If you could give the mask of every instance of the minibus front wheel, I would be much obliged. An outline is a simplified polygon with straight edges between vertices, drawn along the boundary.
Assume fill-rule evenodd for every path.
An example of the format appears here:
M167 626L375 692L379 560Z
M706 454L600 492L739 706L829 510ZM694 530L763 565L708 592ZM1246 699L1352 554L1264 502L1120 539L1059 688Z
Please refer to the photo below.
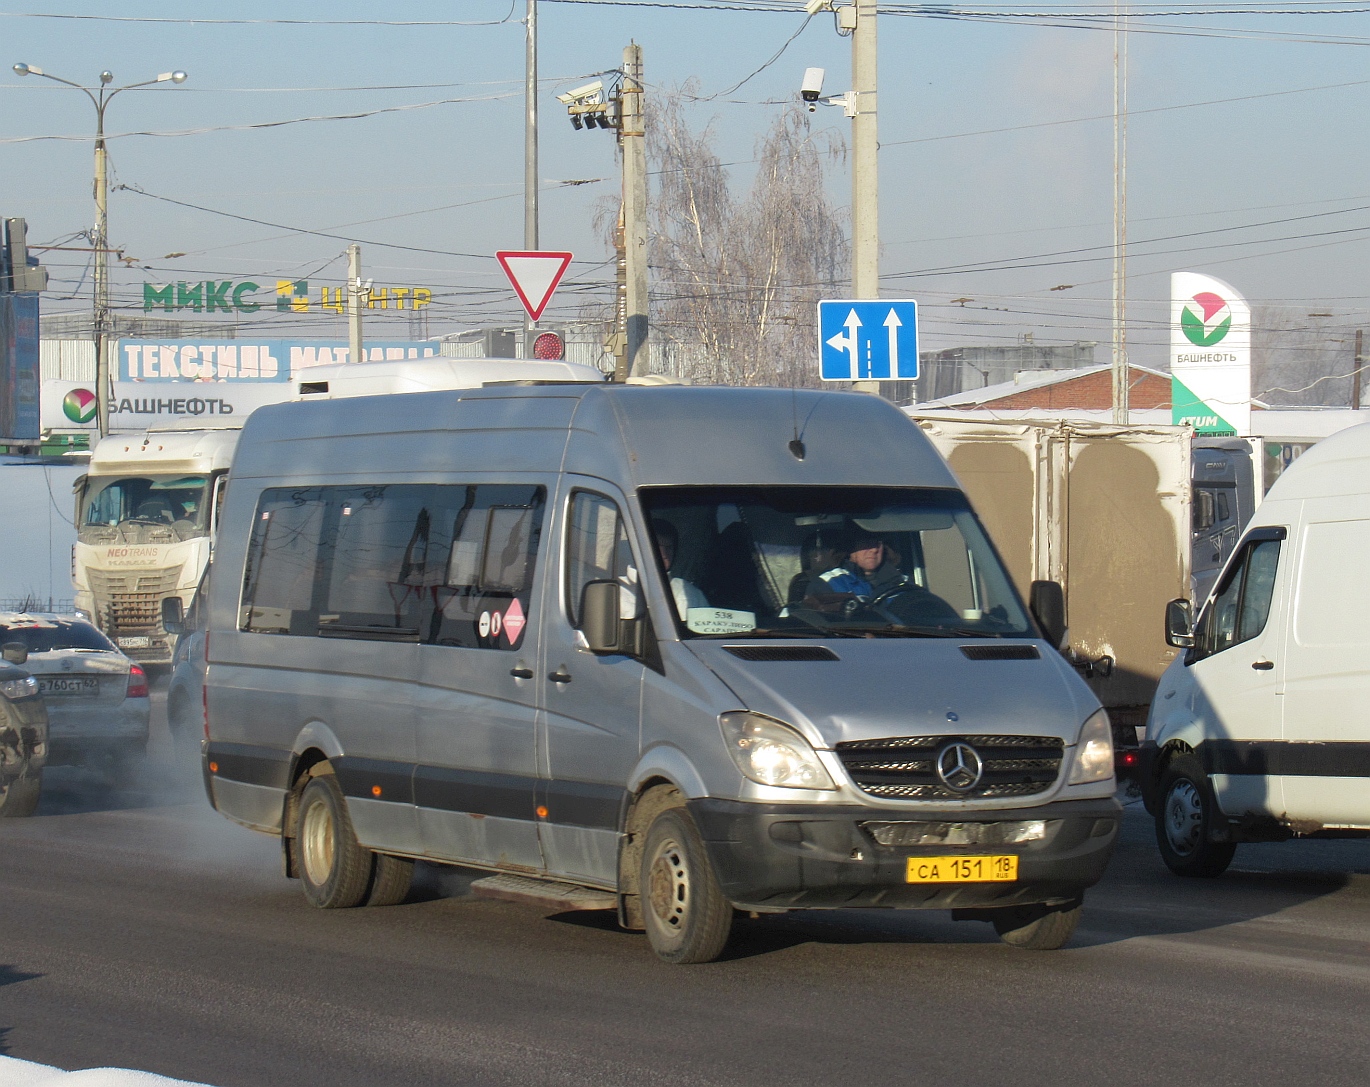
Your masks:
M650 944L660 958L674 964L706 963L717 959L727 943L733 920L733 906L723 895L694 822L684 809L675 808L664 811L653 820L646 837L639 883L644 924Z

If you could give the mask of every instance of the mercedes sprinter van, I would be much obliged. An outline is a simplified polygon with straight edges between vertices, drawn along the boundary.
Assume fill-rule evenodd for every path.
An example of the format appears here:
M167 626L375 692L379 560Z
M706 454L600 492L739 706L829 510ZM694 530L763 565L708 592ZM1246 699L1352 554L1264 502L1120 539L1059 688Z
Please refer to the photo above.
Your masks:
M957 481L917 426L886 401L859 393L547 383L264 406L247 420L232 467L209 598L205 777L212 804L232 820L283 838L287 870L321 908L392 903L404 898L415 858L488 870L485 891L566 908L611 908L670 962L706 962L721 953L735 913L842 908L941 908L993 923L1006 942L1038 949L1063 945L1114 847L1119 817L1108 716L1020 599Z

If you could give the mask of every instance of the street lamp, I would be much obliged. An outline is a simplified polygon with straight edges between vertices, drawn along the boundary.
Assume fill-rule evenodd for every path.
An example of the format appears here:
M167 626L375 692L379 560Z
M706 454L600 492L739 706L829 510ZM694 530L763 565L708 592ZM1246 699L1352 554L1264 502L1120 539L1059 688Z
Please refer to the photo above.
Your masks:
M111 89L107 88L114 78L108 70L99 73L100 87L94 90L23 63L15 63L12 68L18 76L37 75L77 89L85 93L95 107L97 116L94 169L94 194L97 214L92 246L95 252L94 275L94 338L96 350L96 388L98 433L101 438L107 434L110 384L108 350L106 339L109 311L109 275L107 233L107 158L104 134L105 109L114 96L126 90L167 82L179 84L187 79L185 71L164 72L152 79Z

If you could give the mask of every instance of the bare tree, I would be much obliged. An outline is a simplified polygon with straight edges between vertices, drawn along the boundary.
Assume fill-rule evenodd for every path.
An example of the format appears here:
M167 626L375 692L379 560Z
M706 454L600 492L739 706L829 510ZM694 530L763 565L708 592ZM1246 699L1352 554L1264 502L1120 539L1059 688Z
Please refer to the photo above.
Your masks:
M757 173L750 191L740 202L732 194L729 175L715 150L712 126L692 132L676 97L655 98L648 118L648 154L656 184L650 203L653 337L662 347L666 371L697 382L744 385L767 384L798 386L817 384L816 301L839 291L850 255L845 230L824 189L824 158L840 158L846 150L841 142L812 134L806 112L794 108L781 114L757 144Z

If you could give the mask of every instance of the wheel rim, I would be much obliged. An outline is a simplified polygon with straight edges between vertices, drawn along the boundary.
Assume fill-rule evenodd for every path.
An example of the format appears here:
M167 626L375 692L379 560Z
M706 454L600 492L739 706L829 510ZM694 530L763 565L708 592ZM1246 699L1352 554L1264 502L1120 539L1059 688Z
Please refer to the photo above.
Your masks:
M321 799L316 799L306 808L301 835L301 848L305 872L312 884L320 886L326 883L333 869L335 840L333 815L329 806Z
M648 898L652 913L665 931L679 935L683 930L686 922L690 900L689 890L690 876L683 849L672 839L666 839L659 844L649 870Z
M1203 830L1203 808L1202 799L1198 789L1192 781L1182 778L1173 784L1166 800L1164 818L1167 839L1171 847L1178 855L1187 856L1195 852L1201 843Z

